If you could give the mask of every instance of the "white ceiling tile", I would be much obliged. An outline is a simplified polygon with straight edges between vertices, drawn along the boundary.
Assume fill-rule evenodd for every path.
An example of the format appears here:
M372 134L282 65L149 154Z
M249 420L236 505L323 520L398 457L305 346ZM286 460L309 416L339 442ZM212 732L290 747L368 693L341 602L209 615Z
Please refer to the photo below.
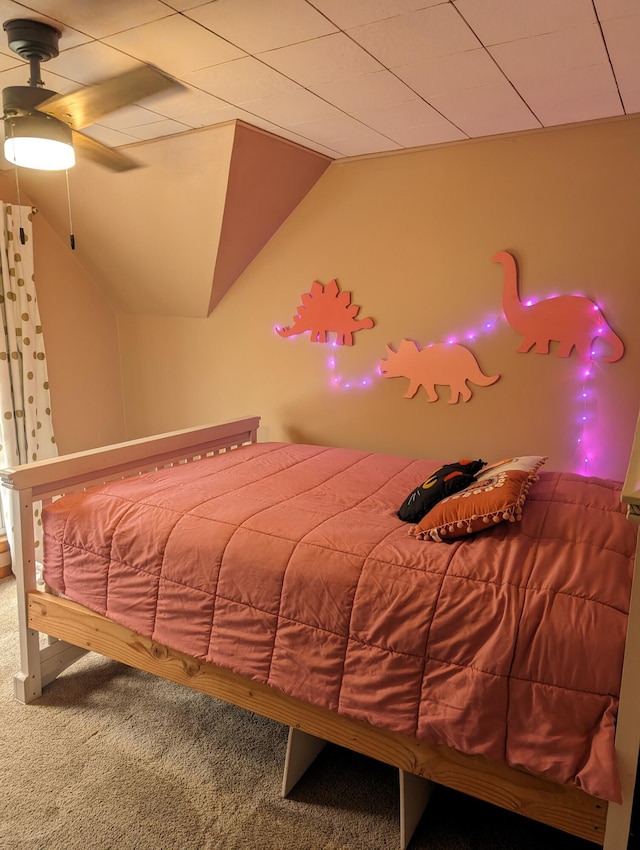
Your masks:
M216 2L216 0L162 0L166 5L178 11L183 11L200 6L206 5L210 2Z
M179 119L184 116L198 114L227 107L228 103L196 88L187 86L179 91L172 91L156 95L145 104L152 106L153 111L172 118Z
M408 127L397 127L390 136L396 142L405 147L415 147L465 140L468 136L448 121L442 119L437 123Z
M286 139L306 148L319 152L333 159L340 155L338 151L332 148L323 145L310 139L302 137L298 134L293 132L286 128L282 128L278 131L278 135L282 138Z
M138 141L135 137L123 132L97 124L88 127L82 130L82 133L110 147L116 147L132 143Z
M469 136L486 135L501 132L511 132L539 127L540 123L513 89L509 83L495 85L444 94L431 98L431 103L441 114Z
M638 14L638 0L595 0L596 10L601 21Z
M428 99L432 96L449 92L504 82L505 77L490 55L483 48L444 56L418 63L395 68L394 73L408 84L415 92Z
M304 89L297 89L262 99L242 103L246 110L278 125L285 127L298 123L331 117L339 114L339 109Z
M401 145L389 139L377 134L371 134L355 139L341 139L334 142L333 143L338 152L346 156L354 156L367 154L384 152L401 149Z
M143 25L104 39L105 43L140 60L154 64L171 74L181 76L193 71L237 59L245 55L242 51L182 15L175 14L155 22Z
M622 93L640 89L640 51L638 47L640 43L640 14L603 22L603 30L617 81Z
M485 46L492 45L548 33L596 21L591 0L512 0L454 0L455 6Z
M9 56L0 52L0 72L14 68L19 68L28 75L28 66L17 56ZM26 83L26 76L25 78L25 85Z
M620 99L617 92L577 98L572 100L556 101L551 101L546 105L539 105L539 115L545 126L552 126L617 116L624 114Z
M258 119L249 112L232 105L227 105L219 109L211 110L198 114L190 114L181 117L181 122L192 128L200 128L209 126L213 126L233 120L242 120L248 123L256 123Z
M608 58L600 28L597 24L571 28L562 31L499 44L487 48L505 74L516 80L540 74L542 70L547 73L597 64L608 63Z
M126 130L130 127L139 126L143 124L157 122L161 117L157 113L135 105L130 105L117 110L100 118L99 124L107 128L117 130Z
M373 109L357 110L353 113L354 117L366 125L386 135L393 136L395 129L404 129L417 126L440 123L444 120L440 113L420 99L415 99L409 102Z
M340 115L324 119L292 125L289 129L306 138L311 138L321 143L329 145L337 139L355 138L370 135L372 130L349 116Z
M322 12L341 29L346 29L409 13L424 8L440 4L444 0L347 0L312 0L314 6Z
M217 2L198 7L186 13L191 18L247 52L253 54L316 38L337 31L337 27L304 0L217 0Z
M393 74L385 69L368 74L359 75L348 79L312 87L312 91L325 100L346 111L371 108L377 106L384 106L414 99L415 93Z
M185 75L185 80L190 84L232 103L240 103L259 99L287 91L300 88L297 83L252 57L247 57Z
M365 74L381 69L381 65L365 51L343 33L339 33L322 37L308 42L261 53L259 58L272 67L306 87L316 86L325 83L342 80L361 74Z
M624 105L625 113L628 114L640 112L640 88L634 90L630 90L622 93L622 100Z
M348 30L348 34L387 67L393 68L426 60L437 56L474 49L482 45L451 4L445 3L405 15L354 28Z
M186 125L170 119L163 120L128 128L127 133L139 140L147 140L172 135L190 130L191 128Z
M71 26L95 38L101 38L171 15L173 11L159 0L108 0L108 2L89 2L85 0L27 0L29 7L62 23Z
M580 99L595 95L609 94L617 96L617 87L609 63L579 68L575 68L556 73L524 78L516 83L517 90L533 111L544 123L539 111L540 104L558 103Z
M56 59L54 65L56 72L78 83L89 85L129 70L139 65L138 61L98 41L93 41L61 53Z

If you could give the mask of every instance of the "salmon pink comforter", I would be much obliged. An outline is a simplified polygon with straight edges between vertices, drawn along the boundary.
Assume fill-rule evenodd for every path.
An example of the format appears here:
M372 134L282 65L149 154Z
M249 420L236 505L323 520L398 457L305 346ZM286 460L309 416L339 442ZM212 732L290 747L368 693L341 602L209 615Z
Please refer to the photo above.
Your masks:
M521 524L504 523L464 540L447 544L415 539L395 514L406 495L442 462L304 445L260 443L200 461L114 483L58 500L44 510L45 580L51 588L131 629L175 649L228 668L314 704L435 744L442 744L580 787L594 796L620 801L613 743L636 534L621 508L619 483L563 473L545 472L531 488Z

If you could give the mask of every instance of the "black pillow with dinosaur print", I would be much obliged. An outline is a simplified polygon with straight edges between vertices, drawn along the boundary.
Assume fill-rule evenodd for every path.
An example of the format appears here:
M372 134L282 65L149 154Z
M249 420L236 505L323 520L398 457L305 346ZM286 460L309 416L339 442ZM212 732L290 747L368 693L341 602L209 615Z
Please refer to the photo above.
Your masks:
M398 517L405 522L416 523L420 521L434 505L446 497L458 492L473 483L477 474L487 463L482 460L462 460L446 464L437 469L429 478L411 492L403 502L397 513Z

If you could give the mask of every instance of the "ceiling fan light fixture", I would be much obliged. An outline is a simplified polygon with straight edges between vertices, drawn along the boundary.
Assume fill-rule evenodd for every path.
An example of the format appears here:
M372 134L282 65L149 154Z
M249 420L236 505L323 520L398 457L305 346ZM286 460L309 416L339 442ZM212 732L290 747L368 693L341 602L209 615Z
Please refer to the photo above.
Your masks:
M65 170L75 165L75 154L72 142L72 132L69 126L58 120L42 113L35 112L28 115L5 117L4 124L5 133L4 154L7 161L19 166L39 170Z

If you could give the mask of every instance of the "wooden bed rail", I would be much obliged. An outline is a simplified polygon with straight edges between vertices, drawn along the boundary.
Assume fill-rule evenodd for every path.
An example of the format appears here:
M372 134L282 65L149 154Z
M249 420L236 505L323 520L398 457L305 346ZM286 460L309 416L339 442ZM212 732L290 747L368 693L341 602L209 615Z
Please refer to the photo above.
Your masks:
M125 476L130 471L137 472L202 456L256 441L260 417L249 417L244 419L217 425L190 428L50 459L2 470L0 474L0 483L9 489L22 490L29 489L35 501L52 493L58 495L83 483Z

